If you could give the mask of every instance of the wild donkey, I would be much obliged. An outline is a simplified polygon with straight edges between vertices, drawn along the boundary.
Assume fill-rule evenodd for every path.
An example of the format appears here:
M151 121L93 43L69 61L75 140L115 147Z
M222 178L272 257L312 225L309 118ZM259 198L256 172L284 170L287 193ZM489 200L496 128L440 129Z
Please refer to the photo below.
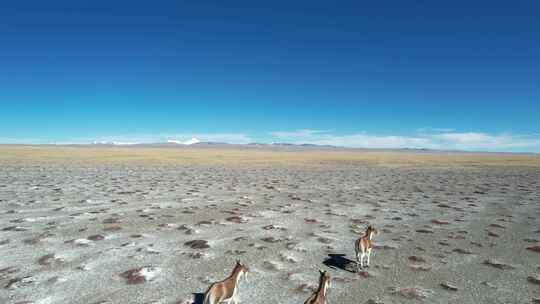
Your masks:
M330 286L330 277L327 273L326 271L320 271L319 285L317 291L312 294L304 303L305 304L327 304L326 297L327 290Z
M234 304L238 303L237 294L238 296L238 284L241 277L245 274L246 276L250 269L247 267L238 260L237 260L234 268L231 274L227 278L222 281L211 284L211 285L204 295L204 299L203 304L218 304L224 302L229 304L234 303Z
M372 248L372 241L373 236L378 234L378 231L370 225L366 230L365 235L361 237L355 241L355 248L357 264L357 270L358 267L363 268L364 266L363 261L365 256L367 256L367 262L366 267L369 267L370 261L370 256Z

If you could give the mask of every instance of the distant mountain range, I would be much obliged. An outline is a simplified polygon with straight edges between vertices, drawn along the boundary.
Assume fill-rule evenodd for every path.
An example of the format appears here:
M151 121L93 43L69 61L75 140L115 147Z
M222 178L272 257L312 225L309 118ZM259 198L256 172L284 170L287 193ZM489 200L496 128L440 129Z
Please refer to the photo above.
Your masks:
M282 142L268 143L260 143L254 142L246 144L234 144L222 142L204 142L194 138L187 141L182 141L170 140L166 142L159 143L139 143L135 144L107 142L94 142L91 146L128 147L177 148L181 149L192 148L206 148L237 149L281 151L304 151L308 150L317 151L361 151L382 152L386 151L401 152L430 153L465 153L478 154L529 154L536 155L536 153L502 152L469 151L455 150L441 150L422 148L356 148L327 145L305 144L298 144ZM71 145L74 146L88 146L90 145Z
M377 148L352 148L328 145L306 144L298 144L282 142L268 143L260 143L254 142L246 144L234 144L222 142L208 142L200 141L193 137L192 139L187 141L169 140L167 142L147 143L138 143L132 144L128 143L106 142L95 142L90 145L95 146L109 146L148 147L188 148L190 147L203 148L225 148L258 149L281 150L322 150L345 151L404 151L427 152L462 152L460 151L449 151L424 149L406 148L385 149Z
M427 153L460 153L517 154L528 154L537 155L537 153L501 152L470 151L454 150L441 150L421 148L357 148L327 145L307 144L298 144L282 142L268 143L259 143L255 142L244 144L234 144L223 142L200 141L196 138L184 141L176 140L168 140L167 142L145 143L112 142L104 141L97 141L87 144L41 144L37 145L29 144L18 144L24 146L60 146L83 147L123 147L127 148L131 147L148 148L176 148L180 149L199 148L244 149L255 150L294 151L303 151L307 150L320 151L363 151L382 152L387 151L404 152Z
M267 147L302 148L309 148L342 149L352 149L350 148L340 147L328 145L302 144L297 144L280 142L272 143L256 143L256 142L245 144L234 144L223 142L207 142L201 141L193 137L191 140L184 141L176 140L168 140L167 142L145 143L132 143L116 142L96 141L90 144L93 146L127 146L142 147L146 146L157 147L186 147L190 146L195 147L214 147L218 146L227 147L243 147L248 148ZM85 143L80 145L86 145Z

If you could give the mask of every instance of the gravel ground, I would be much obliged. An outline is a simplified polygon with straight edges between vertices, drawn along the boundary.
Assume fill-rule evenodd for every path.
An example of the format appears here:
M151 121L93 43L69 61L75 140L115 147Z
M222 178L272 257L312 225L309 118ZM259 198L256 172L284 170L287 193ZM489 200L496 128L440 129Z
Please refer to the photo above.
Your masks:
M356 164L300 167L274 166L263 167L195 166L160 166L128 164L93 165L2 161L0 170L0 303L78 304L109 303L197 303L211 282L225 278L238 258L252 269L248 278L240 283L239 298L244 303L303 303L317 285L318 269L328 270L333 280L328 296L330 303L533 303L540 300L540 170L536 168L449 168L379 167ZM354 263L354 242L370 224L381 231L376 237L370 268L357 272Z

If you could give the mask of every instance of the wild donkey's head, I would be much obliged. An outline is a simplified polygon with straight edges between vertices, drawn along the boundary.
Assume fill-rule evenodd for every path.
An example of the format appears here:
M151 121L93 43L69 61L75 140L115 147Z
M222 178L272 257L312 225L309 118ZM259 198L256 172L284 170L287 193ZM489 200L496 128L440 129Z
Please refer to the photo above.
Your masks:
M326 272L328 271L319 270L320 274L319 284L320 288L324 289L325 293L328 288L329 288L331 284L331 280L330 275Z
M366 236L371 240L373 236L377 235L379 232L378 230L374 228L370 225L366 230Z
M244 264L239 261L241 260L236 260L236 266L235 264L234 272L237 272L239 275L240 276L244 275L246 278L247 280L247 275L250 271L249 267L248 267Z

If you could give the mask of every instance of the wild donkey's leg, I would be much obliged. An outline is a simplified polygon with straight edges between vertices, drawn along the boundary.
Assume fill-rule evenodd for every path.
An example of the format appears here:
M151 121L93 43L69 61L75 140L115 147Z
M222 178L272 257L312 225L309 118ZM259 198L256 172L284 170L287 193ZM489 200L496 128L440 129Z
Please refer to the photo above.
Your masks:
M367 251L367 267L369 267L370 263L371 248L370 247Z
M203 304L215 304L215 300L212 294L208 294L205 298L203 302Z
M363 268L364 266L363 262L365 254L366 253L362 252L360 258L360 267Z

